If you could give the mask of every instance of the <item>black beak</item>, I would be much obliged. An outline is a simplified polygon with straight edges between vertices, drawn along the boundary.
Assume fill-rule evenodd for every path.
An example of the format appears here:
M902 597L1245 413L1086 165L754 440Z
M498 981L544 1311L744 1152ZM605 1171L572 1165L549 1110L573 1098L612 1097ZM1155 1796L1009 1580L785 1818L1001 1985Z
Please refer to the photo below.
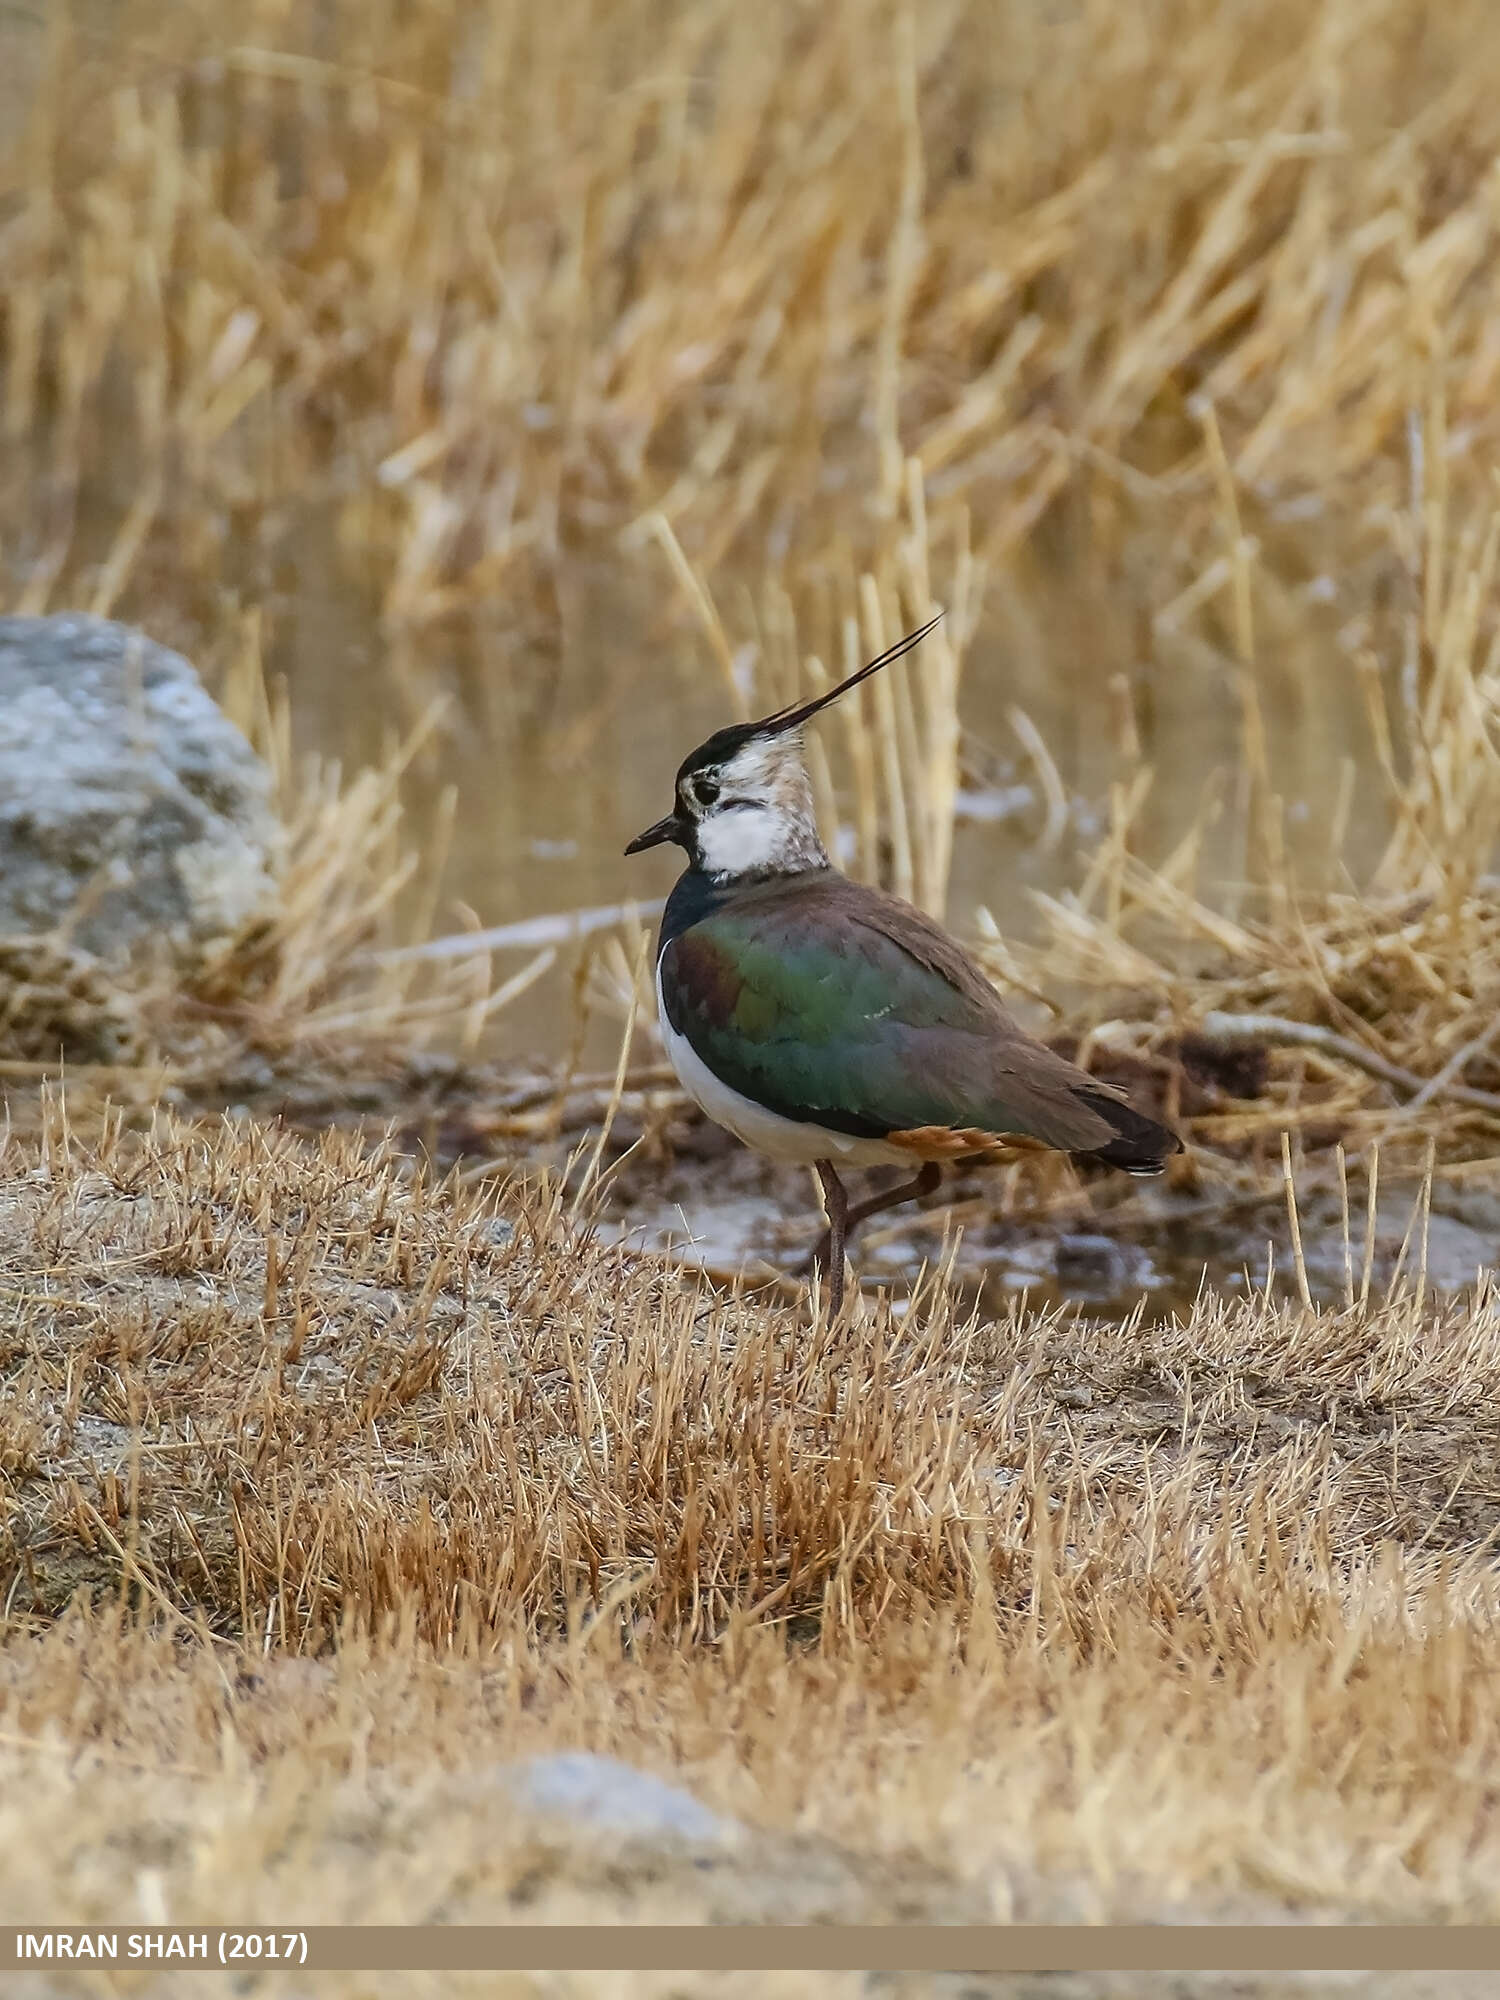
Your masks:
M685 845L686 823L680 814L674 812L660 820L633 839L624 850L625 855L632 855L663 843L672 842Z

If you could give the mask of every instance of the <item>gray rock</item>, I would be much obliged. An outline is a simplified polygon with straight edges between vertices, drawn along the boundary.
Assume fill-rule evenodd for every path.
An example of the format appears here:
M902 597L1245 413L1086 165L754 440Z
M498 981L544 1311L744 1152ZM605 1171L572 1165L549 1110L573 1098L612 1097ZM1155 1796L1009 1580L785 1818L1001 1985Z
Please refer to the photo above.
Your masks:
M192 958L251 919L273 897L283 837L271 805L271 775L206 691L188 661L124 626L77 613L43 618L0 618L0 933L41 933L68 924L71 941L104 958L124 958L147 941L163 944L177 958Z
M638 1840L663 1840L697 1847L734 1845L745 1830L735 1821L712 1811L686 1791L610 1757L584 1752L565 1752L539 1756L500 1767L495 1779L521 1806L539 1814L566 1820L571 1829Z
M1072 1280L1097 1285L1119 1283L1125 1274L1125 1259L1121 1248L1109 1237L1098 1234L1074 1233L1059 1236L1055 1248L1055 1269L1060 1281Z
M1093 1233L1070 1233L1059 1236L1054 1249L1054 1269L1059 1284L1077 1294L1103 1299L1118 1296L1133 1288L1147 1289L1158 1283L1158 1275L1150 1259L1138 1245L1118 1241L1105 1235Z

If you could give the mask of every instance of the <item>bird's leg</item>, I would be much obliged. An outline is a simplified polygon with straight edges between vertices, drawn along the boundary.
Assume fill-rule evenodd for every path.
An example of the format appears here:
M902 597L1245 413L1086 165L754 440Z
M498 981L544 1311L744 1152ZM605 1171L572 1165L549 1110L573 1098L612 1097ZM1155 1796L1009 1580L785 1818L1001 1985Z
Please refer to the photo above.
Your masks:
M858 1226L886 1208L896 1208L899 1202L913 1202L922 1194L931 1194L942 1179L942 1169L935 1160L928 1160L922 1170L895 1188L886 1188L883 1194L870 1194L851 1208L845 1195L841 1240L846 1244ZM842 1274L842 1263L832 1267L830 1256L834 1242L834 1212L831 1201L828 1205L828 1227L818 1239L818 1245L808 1260L808 1272L838 1268ZM817 1173L828 1195L828 1181L820 1161ZM841 1183L835 1175L834 1180L840 1194L845 1194ZM835 1174L831 1165L827 1174Z
M941 1181L941 1166L936 1161L927 1161L911 1180L887 1191L870 1196L850 1209L846 1221L846 1236L860 1223L874 1215L906 1201L930 1194L937 1189Z
M856 1227L871 1216L903 1202L929 1194L939 1186L941 1179L941 1165L929 1160L911 1180L872 1196L846 1209L843 1220L843 1239L845 1243ZM808 1268L829 1268L833 1213L830 1207L830 1223L812 1254ZM818 1170L821 1178L823 1171L821 1163ZM825 1194L828 1180L824 1179Z
M829 1224L814 1259L827 1272L829 1287L829 1321L837 1318L843 1301L845 1249L848 1209L847 1193L830 1160L818 1160L815 1164L822 1189Z

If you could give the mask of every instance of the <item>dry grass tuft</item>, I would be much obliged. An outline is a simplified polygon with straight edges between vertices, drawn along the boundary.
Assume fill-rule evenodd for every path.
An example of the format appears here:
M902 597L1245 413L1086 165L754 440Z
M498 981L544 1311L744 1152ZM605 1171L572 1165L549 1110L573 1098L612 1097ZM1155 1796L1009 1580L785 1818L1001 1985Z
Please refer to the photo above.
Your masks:
M347 778L336 761L294 758L285 689L269 697L252 622L247 648L226 691L226 704L270 763L289 850L274 913L232 940L199 970L186 992L173 988L157 994L158 1029L169 1048L192 1058L190 1072L205 1080L250 1052L289 1068L338 1057L370 1063L383 1051L420 1049L437 1032L469 1054L495 1014L551 967L555 952L537 953L497 989L487 950L450 956L433 967L398 952L401 919L426 935L455 807L451 795L424 849L412 842L404 822L402 780L441 717L438 703L377 765ZM417 882L429 887L415 908L409 892Z
M1143 1909L1493 1919L1494 1539L1500 1528L1500 1318L1492 1288L1435 1313L1407 1292L1338 1313L1206 1298L1189 1321L1104 1330L1064 1316L956 1326L942 1289L834 1334L793 1314L687 1289L671 1271L564 1239L557 1195L513 1186L492 1204L332 1136L312 1147L255 1127L172 1124L82 1147L56 1102L40 1145L12 1143L0 1192L6 1331L0 1361L0 1587L11 1637L0 1655L0 1757L29 1806L25 1893L87 1917L114 1907L146 1840L175 1918L229 1893L212 1854L231 1852L255 1910L348 1917L376 1891L391 1916L658 1910L662 1865L542 1860L525 1816L495 1835L484 1761L568 1742L684 1774L710 1802L761 1827L753 1863L668 1892L698 1916L1139 1916ZM423 1870L387 1878L413 1842Z

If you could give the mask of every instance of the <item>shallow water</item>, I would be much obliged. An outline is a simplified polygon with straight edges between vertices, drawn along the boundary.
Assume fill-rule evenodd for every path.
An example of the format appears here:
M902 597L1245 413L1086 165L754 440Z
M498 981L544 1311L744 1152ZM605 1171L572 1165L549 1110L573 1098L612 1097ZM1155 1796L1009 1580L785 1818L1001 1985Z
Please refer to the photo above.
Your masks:
M497 605L485 634L389 639L378 617L382 579L316 515L290 529L274 562L266 664L288 678L300 742L354 766L377 756L399 718L416 716L435 694L449 697L447 720L408 783L411 830L424 838L446 785L457 786L458 810L436 923L458 930L461 904L486 928L536 915L664 895L681 863L674 850L626 860L624 843L666 808L680 757L729 716L721 679L688 615L649 557L565 561L558 574L556 643L528 646ZM949 921L962 933L983 904L1007 933L1036 934L1030 889L1057 892L1077 884L1098 837L1111 783L1130 772L1119 748L1120 686L1127 683L1143 759L1155 773L1134 846L1146 859L1163 857L1211 801L1219 815L1204 844L1200 889L1212 901L1233 903L1246 865L1238 667L1202 615L1191 632L1153 628L1152 615L1174 592L1152 580L1150 523L1136 530L1136 545L1102 559L1084 523L1054 529L992 575L962 682L964 792L951 877ZM1284 802L1288 855L1303 882L1330 879L1329 838L1343 759L1363 768L1342 856L1355 873L1373 856L1383 822L1362 698L1342 632L1351 609L1316 565L1301 523L1289 556L1302 581L1281 580L1260 625L1258 678L1272 780ZM497 1022L495 1051L559 1052L570 1028L555 979L534 990ZM1045 807L1034 769L1008 718L1013 703L1033 720L1056 762L1071 804L1067 830L1050 852L1040 842ZM733 604L732 579L715 578L723 603ZM520 960L498 959L501 978Z
M1293 1300L1299 1293L1299 1276L1283 1202L1275 1196L1230 1207L1211 1205L1159 1183L1130 1190L1123 1206L1112 1201L1107 1180L1092 1180L1063 1210L1003 1213L997 1180L971 1173L927 1204L896 1209L872 1222L851 1250L851 1265L868 1294L904 1299L921 1271L951 1251L954 1283L990 1315L1003 1315L1021 1297L1034 1309L1068 1309L1105 1321L1120 1321L1140 1307L1152 1319L1189 1316L1204 1286L1234 1299L1265 1291ZM811 1176L768 1166L703 1134L704 1164L683 1159L615 1181L600 1234L646 1255L671 1254L725 1284L743 1272L746 1283L803 1282L805 1260L823 1224ZM1388 1189L1378 1205L1368 1292L1378 1302L1393 1286L1421 1284L1426 1296L1462 1294L1500 1263L1500 1197L1490 1190L1439 1188L1424 1223L1415 1184ZM1356 1217L1347 1253L1340 1219L1330 1200L1313 1198L1301 1212L1304 1272L1310 1295L1319 1306L1336 1307L1365 1288L1363 1216Z
M1159 1183L1131 1189L1118 1205L1105 1178L1092 1180L1061 1210L1004 1213L996 1179L972 1172L919 1209L912 1204L876 1218L856 1240L850 1262L868 1293L904 1298L921 1271L951 1252L954 1283L992 1315L1003 1315L1022 1295L1032 1308L1065 1308L1114 1322L1141 1308L1150 1317L1189 1316L1204 1286L1234 1299L1266 1291L1293 1300L1300 1292L1297 1262L1282 1199L1214 1205ZM811 1178L725 1151L705 1134L709 1170L676 1161L663 1172L637 1169L634 1185L615 1183L601 1234L649 1255L668 1253L726 1283L744 1268L751 1283L779 1276L802 1282L805 1259L823 1224ZM1304 1274L1313 1302L1332 1309L1365 1291L1377 1301L1402 1284L1430 1296L1462 1294L1500 1263L1500 1195L1490 1189L1438 1187L1424 1219L1417 1185L1388 1188L1379 1201L1366 1288L1363 1215L1356 1216L1349 1244L1331 1197L1305 1198L1300 1218Z

